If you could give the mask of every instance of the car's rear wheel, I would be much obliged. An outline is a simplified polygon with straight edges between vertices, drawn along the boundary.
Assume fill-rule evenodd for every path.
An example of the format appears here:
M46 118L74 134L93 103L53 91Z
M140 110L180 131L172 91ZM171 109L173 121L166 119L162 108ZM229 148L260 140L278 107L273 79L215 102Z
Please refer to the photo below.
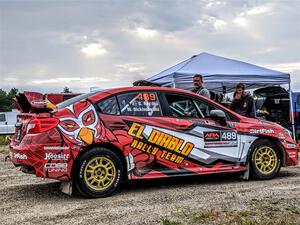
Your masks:
M76 186L79 192L84 196L97 198L98 197L105 197L113 193L117 189L120 183L123 173L123 169L122 164L118 156L112 151L106 148L96 147L85 152L78 160L77 169L75 173L75 180Z
M270 141L265 139L261 139L254 143L251 149L250 156L251 170L251 174L254 179L260 179L262 180L267 179L271 179L278 174L281 164L281 158L279 153L278 148L274 143Z

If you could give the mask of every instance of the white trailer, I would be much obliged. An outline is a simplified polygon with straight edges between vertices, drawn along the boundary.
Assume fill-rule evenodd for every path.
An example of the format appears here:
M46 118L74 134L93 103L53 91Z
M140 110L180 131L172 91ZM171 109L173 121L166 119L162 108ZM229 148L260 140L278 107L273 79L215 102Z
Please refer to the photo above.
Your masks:
M13 110L10 112L0 112L0 135L7 135L14 134L15 132L15 125L17 120L17 116L20 112L17 110Z

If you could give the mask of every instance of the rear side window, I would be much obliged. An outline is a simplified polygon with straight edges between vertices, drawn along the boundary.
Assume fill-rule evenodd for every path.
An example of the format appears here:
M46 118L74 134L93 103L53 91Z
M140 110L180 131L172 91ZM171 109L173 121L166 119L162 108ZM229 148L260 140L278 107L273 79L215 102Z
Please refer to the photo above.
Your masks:
M162 116L162 113L158 98L156 92L132 92L123 94L117 96L119 104L120 104L120 110L122 115L134 116L149 117Z
M0 114L0 122L5 122L6 120L5 114Z
M120 115L120 111L116 100L116 97L112 97L107 99L106 99L98 103L98 105L102 113L107 114L116 115Z

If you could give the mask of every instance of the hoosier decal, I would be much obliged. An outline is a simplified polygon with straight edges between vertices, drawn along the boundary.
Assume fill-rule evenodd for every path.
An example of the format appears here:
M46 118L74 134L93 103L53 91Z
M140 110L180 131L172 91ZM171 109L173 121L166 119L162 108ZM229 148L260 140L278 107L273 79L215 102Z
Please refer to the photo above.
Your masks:
M182 139L157 129L151 128L149 135L146 137L143 136L143 132L145 131L145 126L137 123L133 123L128 132L128 134L135 138L131 144L131 147L141 150L145 152L157 156L159 152L160 158L161 158L174 163L179 164L187 157L194 148L194 144L190 142L186 142Z

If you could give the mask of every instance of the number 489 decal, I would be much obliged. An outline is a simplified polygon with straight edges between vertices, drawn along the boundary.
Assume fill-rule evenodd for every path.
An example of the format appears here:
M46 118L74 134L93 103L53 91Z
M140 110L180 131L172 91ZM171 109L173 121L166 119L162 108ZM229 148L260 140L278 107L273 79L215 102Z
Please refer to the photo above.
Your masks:
M207 131L209 132L204 132L204 141L207 142L217 142L232 141L236 141L237 139L237 132L235 131Z
M237 132L235 131L221 131L221 141L233 141L237 140Z

